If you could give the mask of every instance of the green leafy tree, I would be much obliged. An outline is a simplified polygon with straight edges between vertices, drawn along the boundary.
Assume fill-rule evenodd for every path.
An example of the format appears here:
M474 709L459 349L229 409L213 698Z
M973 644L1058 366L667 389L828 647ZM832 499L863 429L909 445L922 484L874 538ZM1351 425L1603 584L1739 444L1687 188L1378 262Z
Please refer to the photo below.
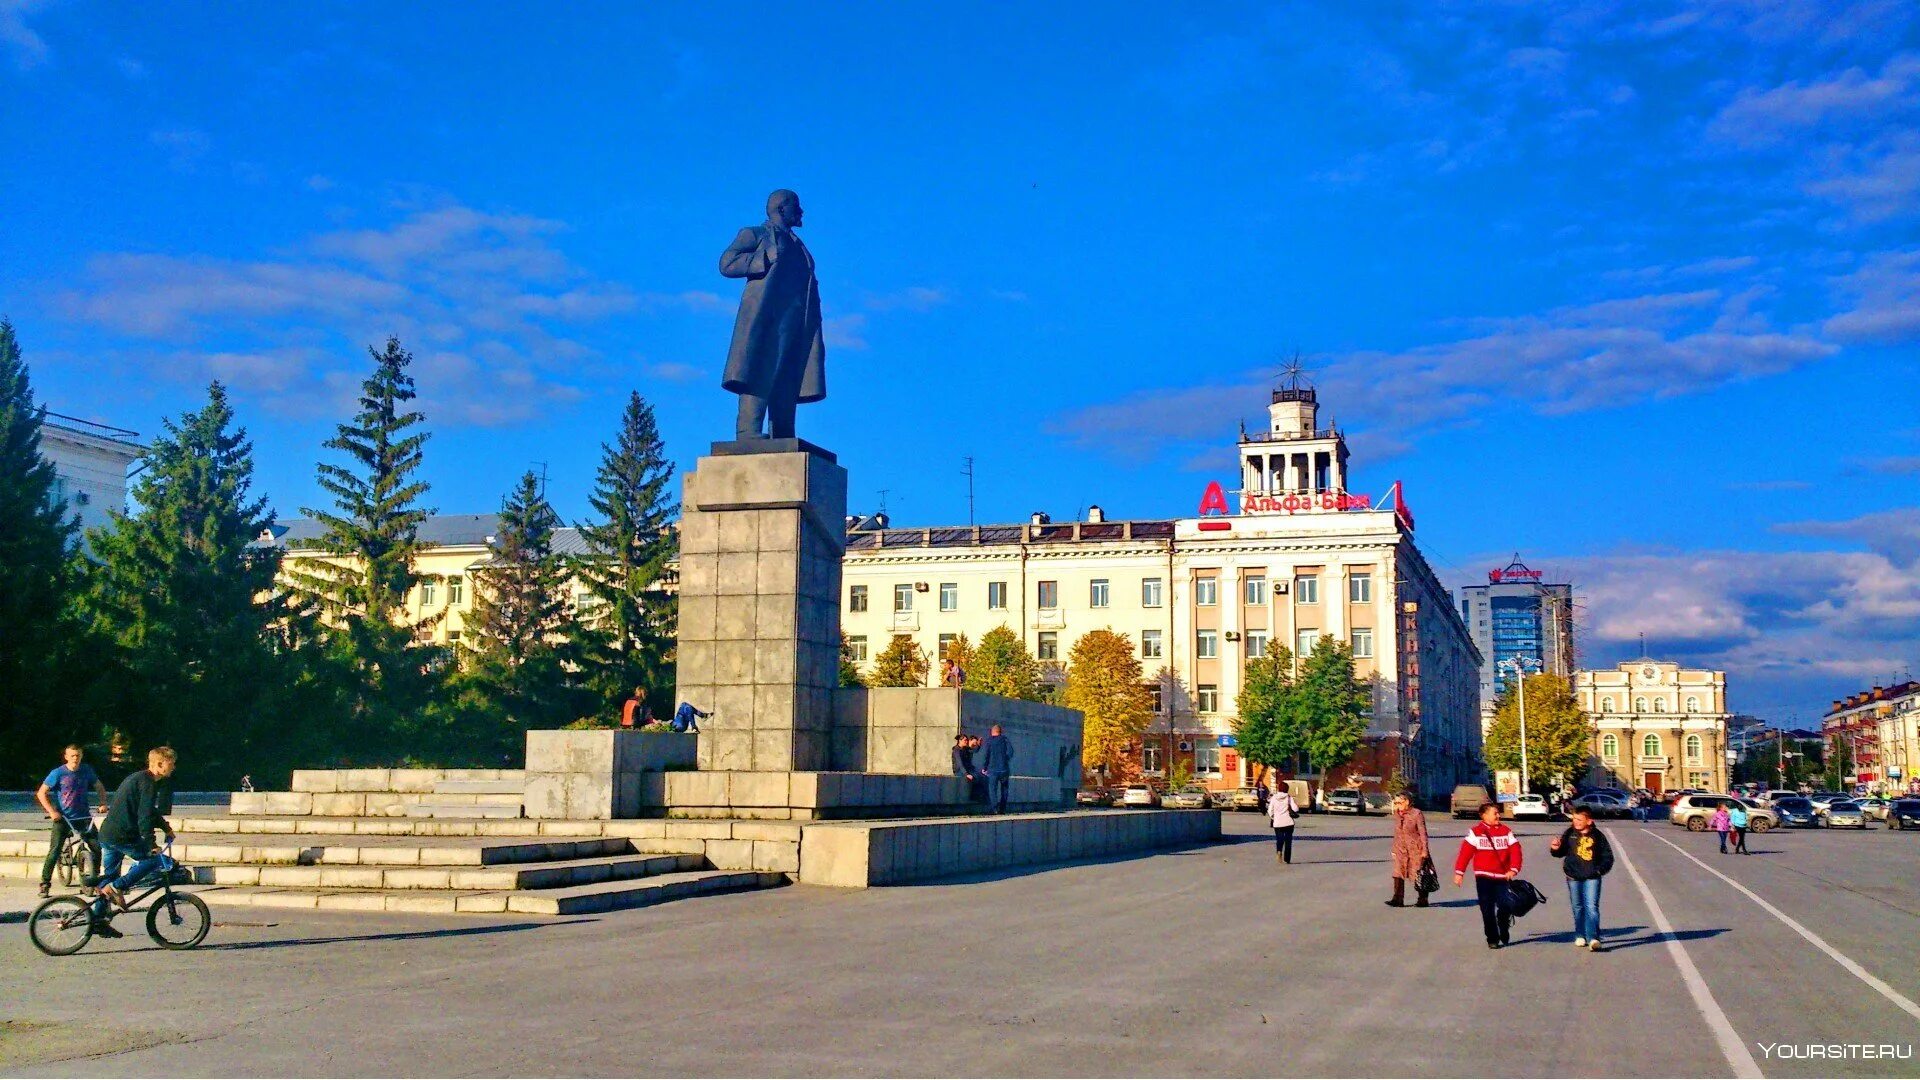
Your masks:
M559 728L575 720L589 704L573 642L567 562L553 550L553 538L560 521L542 492L539 477L529 470L503 503L487 561L473 569L475 601L462 644L463 668L456 681L464 715L458 734L460 748L477 761L515 760L521 752L527 729Z
M1152 717L1151 697L1130 638L1102 628L1080 636L1070 649L1062 703L1083 713L1082 757L1085 768L1110 777L1125 777L1133 767L1133 756Z
M1269 641L1263 654L1246 663L1242 688L1236 699L1237 718L1233 726L1240 755L1256 765L1273 768L1294 762L1303 749L1294 708L1294 663L1291 651L1277 641Z
M39 453L44 408L37 403L12 323L0 318L0 689L0 782L0 786L29 787L43 777L48 762L57 762L60 745L83 734L66 702L71 692L69 676L75 672L76 625L69 615L74 581L73 555L77 524L56 494L55 468Z
M971 661L966 668L966 689L1025 701L1040 701L1042 696L1040 665L1018 634L1004 624L987 632L973 649Z
M930 667L929 661L909 635L895 635L885 650L873 659L871 671L867 679L867 685L873 687L925 687L927 683Z
M276 586L278 551L254 543L273 518L265 499L253 497L253 451L245 430L233 427L234 413L222 384L213 382L204 408L169 421L150 447L132 493L139 510L91 533L94 567L84 603L100 640L107 642L98 697L112 703L103 711L132 748L169 744L180 752L182 783L231 788L247 773L263 783L292 769L291 753L314 748L310 718L325 709L327 687L303 617Z
M1586 773L1596 729L1580 708L1568 679L1556 675L1534 674L1521 679L1519 692L1525 694L1528 781L1532 790L1545 790L1555 775L1577 779ZM1485 738L1483 752L1488 766L1495 770L1518 770L1521 766L1519 715L1520 698L1511 689L1499 702Z
M858 661L854 658L851 644L846 634L842 632L838 660L838 685L842 687L864 687L866 683L861 673Z
M415 559L424 546L418 537L419 527L434 511L420 504L429 486L416 478L429 434L419 429L425 415L407 406L417 397L408 369L413 357L392 337L383 351L369 350L375 367L363 383L357 414L323 445L345 456L348 464L320 463L317 484L333 498L333 510L302 509L325 528L315 547L329 557L295 559L287 574L303 597L316 605L327 624L329 651L348 671L346 700L339 718L341 762L390 760L404 748L418 746L421 719L440 692L444 654L428 645L406 611L407 597L419 580Z
M668 567L678 554L678 537L672 525L677 510L673 487L674 466L668 458L651 407L638 392L632 392L623 414L619 433L613 444L604 444L595 487L588 500L596 520L578 526L586 552L571 561L571 569L592 599L582 618L585 658L592 688L602 703L621 702L634 686L647 687L650 700L670 700L674 681L670 660L675 634L676 601L664 587Z
M1292 703L1302 748L1320 773L1320 788L1324 791L1329 774L1350 760L1362 745L1371 713L1371 694L1366 684L1355 677L1350 646L1332 635L1320 637L1302 665Z

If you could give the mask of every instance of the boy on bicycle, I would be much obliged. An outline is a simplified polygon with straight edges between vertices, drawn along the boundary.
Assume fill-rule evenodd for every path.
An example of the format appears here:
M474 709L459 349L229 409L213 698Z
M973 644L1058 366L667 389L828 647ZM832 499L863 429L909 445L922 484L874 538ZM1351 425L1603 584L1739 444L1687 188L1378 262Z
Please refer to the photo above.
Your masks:
M76 744L65 747L63 765L52 770L36 791L35 797L52 822L48 852L42 867L38 895L43 898L49 896L52 874L69 834L83 838L89 853L88 873L85 880L89 885L100 868L102 856L100 846L92 825L88 794L89 787L97 791L101 805L107 802L107 791L94 770L83 762L83 749Z
M131 774L118 788L99 831L104 851L104 865L100 876L99 895L93 906L97 934L108 938L122 936L107 924L109 902L125 911L130 906L123 893L160 865L162 858L152 841L155 828L163 831L171 844L175 834L162 814L162 782L174 773L178 758L173 748L162 746L148 750L147 769ZM127 859L134 860L125 873L114 876Z

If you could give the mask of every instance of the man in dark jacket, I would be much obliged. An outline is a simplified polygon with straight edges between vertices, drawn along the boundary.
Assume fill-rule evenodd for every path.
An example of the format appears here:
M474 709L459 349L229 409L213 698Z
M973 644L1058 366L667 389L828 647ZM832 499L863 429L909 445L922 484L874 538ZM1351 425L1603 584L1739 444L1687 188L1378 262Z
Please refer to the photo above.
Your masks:
M1602 877L1612 870L1614 858L1610 843L1595 825L1590 811L1579 807L1572 812L1570 827L1550 844L1550 855L1563 860L1575 927L1575 946L1596 952L1602 951L1599 909Z
M969 790L969 797L972 798L976 770L974 765L972 744L970 738L964 734L956 735L952 753L952 758L955 774L967 782Z
M173 748L161 746L149 750L146 770L131 774L118 788L99 830L104 856L98 898L93 908L98 923L95 932L106 937L122 936L105 923L110 902L124 910L129 906L123 893L161 864L161 857L154 844L154 830L163 830L170 844L175 834L163 815L164 800L171 797L164 783L176 769L177 757ZM134 860L125 873L116 876L124 860Z
M981 767L988 780L990 788L989 803L993 812L1002 814L1007 811L1013 753L1011 742L1004 734L1000 725L996 724L991 727L989 737L983 742Z

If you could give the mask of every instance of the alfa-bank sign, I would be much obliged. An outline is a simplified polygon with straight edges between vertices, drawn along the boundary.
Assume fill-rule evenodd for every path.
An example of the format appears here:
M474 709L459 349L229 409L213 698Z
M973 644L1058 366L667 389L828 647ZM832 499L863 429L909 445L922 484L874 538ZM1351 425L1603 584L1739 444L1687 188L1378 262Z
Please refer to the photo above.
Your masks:
M1237 490L1237 513L1252 516L1312 514L1375 509L1372 496L1338 491L1271 493ZM1231 527L1226 518L1236 513L1228 493L1218 481L1208 483L1199 506L1199 528L1204 531L1225 530ZM1394 507L1408 528L1412 527L1411 516L1399 506L1399 485L1396 481L1393 494Z

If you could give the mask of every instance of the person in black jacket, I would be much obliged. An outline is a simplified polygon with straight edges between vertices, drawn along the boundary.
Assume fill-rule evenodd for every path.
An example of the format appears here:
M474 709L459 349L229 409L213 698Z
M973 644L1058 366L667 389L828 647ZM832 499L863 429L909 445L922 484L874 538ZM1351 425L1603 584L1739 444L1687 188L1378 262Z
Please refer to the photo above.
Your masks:
M173 748L162 746L148 751L148 768L127 777L119 786L99 830L104 856L99 883L99 898L95 902L96 933L106 937L122 936L106 924L109 902L124 910L129 906L124 892L160 865L161 857L154 844L154 830L162 830L170 844L175 834L163 815L164 800L171 796L164 783L176 769L177 757ZM134 860L125 873L115 876L124 861Z
M1601 879L1612 869L1614 858L1610 843L1595 825L1590 811L1577 807L1572 813L1570 826L1551 843L1549 850L1552 856L1563 860L1575 927L1575 945L1596 952L1602 951L1600 921Z
M989 737L983 742L981 767L989 782L990 788L989 802L993 812L1003 814L1007 811L1013 753L1012 743L1003 733L1001 725L991 725Z
M974 765L972 740L965 734L956 735L952 753L953 766L956 774L968 782L969 798L975 798L974 783L977 771Z

